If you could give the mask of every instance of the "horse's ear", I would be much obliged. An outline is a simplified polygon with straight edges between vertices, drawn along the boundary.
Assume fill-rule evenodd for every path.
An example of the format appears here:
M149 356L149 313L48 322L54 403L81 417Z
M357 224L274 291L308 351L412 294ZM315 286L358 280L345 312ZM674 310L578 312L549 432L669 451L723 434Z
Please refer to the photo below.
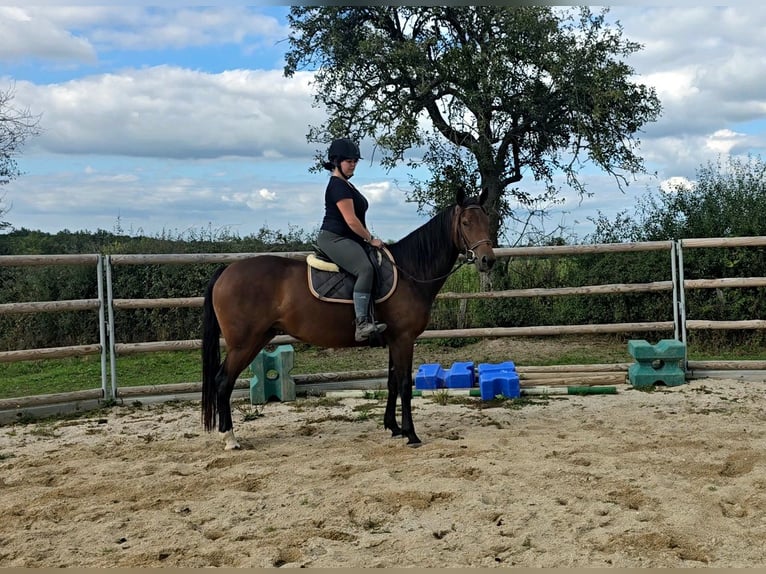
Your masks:
M488 188L485 187L482 191L479 197L478 201L480 206L483 206L486 201L488 197Z
M457 185L459 186L456 186L457 191L456 192L456 204L462 206L465 199L465 191L462 185Z

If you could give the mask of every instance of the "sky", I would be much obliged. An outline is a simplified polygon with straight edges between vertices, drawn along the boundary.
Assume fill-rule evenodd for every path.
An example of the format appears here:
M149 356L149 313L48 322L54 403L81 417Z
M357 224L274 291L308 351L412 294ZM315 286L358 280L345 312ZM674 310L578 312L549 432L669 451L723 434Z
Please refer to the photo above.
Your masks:
M274 231L316 231L321 220L327 173L310 172L317 146L305 140L310 126L326 122L325 110L314 106L310 71L283 77L284 55L288 47L287 6L216 6L204 8L107 5L60 6L58 2L33 3L0 4L0 91L13 90L13 105L39 115L42 134L28 140L16 158L23 175L0 189L0 197L12 228L45 231L118 231L135 235L177 237L255 234L264 227ZM593 197L582 198L567 189L549 218L537 222L546 232L560 225L579 238L593 232L592 220L600 212L610 218L633 207L638 196L669 187L670 182L693 181L700 167L733 156L763 156L766 139L766 6L753 4L718 7L703 4L654 6L634 5L611 6L608 20L622 24L625 38L643 44L643 49L626 60L636 73L635 81L654 87L664 109L659 121L644 126L639 151L651 175L640 177L621 192L612 178L590 169L582 177ZM387 240L399 239L429 219L405 194L410 187L407 168L388 171L376 164L371 142L361 142L362 159L352 181L370 201L368 224L374 234ZM503 244L516 242L512 224ZM529 176L520 187L536 190Z

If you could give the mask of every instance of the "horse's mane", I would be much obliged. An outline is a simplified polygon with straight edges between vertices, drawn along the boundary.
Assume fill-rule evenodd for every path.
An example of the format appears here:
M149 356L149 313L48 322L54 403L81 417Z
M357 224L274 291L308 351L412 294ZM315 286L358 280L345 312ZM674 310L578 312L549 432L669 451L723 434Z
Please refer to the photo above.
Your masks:
M413 277L423 280L431 279L448 272L457 259L458 251L451 241L452 225L452 217L457 204L453 204L441 210L430 220L411 232L400 240L388 246L398 266ZM461 203L463 207L479 203L475 198L468 198Z

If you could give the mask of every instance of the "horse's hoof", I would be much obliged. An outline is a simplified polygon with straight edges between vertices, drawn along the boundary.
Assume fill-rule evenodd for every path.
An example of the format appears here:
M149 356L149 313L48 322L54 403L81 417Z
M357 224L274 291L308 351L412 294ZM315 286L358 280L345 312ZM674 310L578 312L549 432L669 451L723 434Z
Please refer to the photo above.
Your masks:
M400 431L392 431L391 436L391 438L403 438L404 434Z
M225 445L224 448L225 451L234 450L238 450L241 448L240 445L236 439L234 434L232 430L230 430L222 433Z
M412 448L417 448L423 445L419 438L415 437L416 438L410 438L407 443L407 447L408 446Z

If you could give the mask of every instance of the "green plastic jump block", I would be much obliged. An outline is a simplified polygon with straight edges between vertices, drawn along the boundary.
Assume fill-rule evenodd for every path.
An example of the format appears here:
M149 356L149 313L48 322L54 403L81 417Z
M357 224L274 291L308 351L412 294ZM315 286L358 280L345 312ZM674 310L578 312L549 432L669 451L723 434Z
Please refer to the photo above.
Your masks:
M289 401L294 401L296 397L295 382L289 374L294 364L294 351L292 345L280 345L272 352L260 351L250 366L253 375L250 381L250 404L263 404L270 400Z
M628 341L628 351L632 357L639 361L644 360L654 361L655 360L676 360L680 361L684 359L686 350L685 343L674 339L664 339L659 341L656 345L652 345L645 340L632 340Z
M674 369L667 368L658 370L639 364L634 364L629 366L628 371L628 377L632 386L638 388L655 386L653 385L661 384L669 387L681 385L685 383L685 374L682 369L678 368Z
M633 387L647 387L659 384L667 386L677 386L685 383L685 372L683 366L683 362L685 355L685 343L672 339L660 340L656 345L651 345L645 340L632 340L628 342L628 352L636 359L636 363L628 367L628 378Z

